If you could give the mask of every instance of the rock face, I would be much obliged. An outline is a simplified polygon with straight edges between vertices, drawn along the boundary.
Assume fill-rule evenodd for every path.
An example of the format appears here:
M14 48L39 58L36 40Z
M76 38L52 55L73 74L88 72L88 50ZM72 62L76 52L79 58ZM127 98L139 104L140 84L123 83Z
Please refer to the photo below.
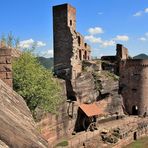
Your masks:
M40 136L36 129L35 124L32 117L30 112L25 102L22 97L12 90L12 88L7 85L1 80L0 81L0 147L8 147L6 146L13 148L24 148L28 147L29 148L33 147L40 148L47 148L48 146L46 141L42 138Z
M99 93L96 89L94 81L94 79L91 73L87 72L82 72L80 76L78 76L75 82L75 84L73 84L74 88L74 90L76 93L77 98L79 102L83 103L91 100L92 101L96 101L96 99L99 95Z

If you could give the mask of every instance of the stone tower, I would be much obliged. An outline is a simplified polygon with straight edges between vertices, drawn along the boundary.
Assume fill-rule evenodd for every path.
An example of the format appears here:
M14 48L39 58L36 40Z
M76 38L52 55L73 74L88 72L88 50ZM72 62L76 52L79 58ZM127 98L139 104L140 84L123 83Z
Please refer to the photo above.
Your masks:
M90 58L90 46L86 43L84 42L84 38L80 33L76 32L76 9L70 5L68 4L61 4L63 5L54 6L53 9L53 20L54 48L54 71L57 76L65 79L72 80L76 78L79 73L81 73L82 69L82 61L85 60L89 60Z
M117 59L118 61L123 60L129 59L128 58L128 49L126 48L121 44L117 44L116 47L116 53Z
M125 109L129 114L134 115L144 115L146 112L148 115L148 60L136 59L129 59L127 60L121 61L120 65L121 69L120 76L119 89L121 94L123 98L123 102Z
M4 47L0 47L0 79L2 80L7 84L12 87L12 72L11 57L11 51L13 51L9 48Z

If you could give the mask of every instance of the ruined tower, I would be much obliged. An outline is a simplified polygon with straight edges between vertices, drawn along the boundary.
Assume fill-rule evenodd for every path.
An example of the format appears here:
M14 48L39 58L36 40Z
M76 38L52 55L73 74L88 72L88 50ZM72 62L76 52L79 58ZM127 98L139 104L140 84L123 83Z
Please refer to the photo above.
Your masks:
M12 87L12 72L11 57L11 51L13 51L9 48L4 47L0 47L0 79L2 80L8 85Z
M146 113L148 114L148 75L148 60L136 59L127 59L129 60L125 60L121 61L120 66L121 67L120 78L119 89L123 98L123 102L125 109L129 114L134 115L143 115Z
M129 59L128 58L128 49L121 44L117 44L116 47L116 56L118 61L123 60Z
M70 5L68 4L61 4L63 5L54 6L53 9L53 27L54 33L53 31L54 37L54 71L57 76L68 80L75 79L80 72L81 74L82 68L82 61L85 60L89 60L90 58L90 46L86 43L84 42L84 38L80 33L76 32L76 9Z

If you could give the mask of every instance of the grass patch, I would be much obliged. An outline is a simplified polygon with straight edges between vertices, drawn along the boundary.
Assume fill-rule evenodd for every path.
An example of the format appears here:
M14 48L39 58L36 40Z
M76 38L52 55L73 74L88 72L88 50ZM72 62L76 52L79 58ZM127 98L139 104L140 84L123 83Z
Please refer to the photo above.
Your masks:
M61 147L68 146L68 141L65 140L60 142L55 146L57 147Z
M126 146L125 148L148 148L148 137L143 137L145 138L142 138Z

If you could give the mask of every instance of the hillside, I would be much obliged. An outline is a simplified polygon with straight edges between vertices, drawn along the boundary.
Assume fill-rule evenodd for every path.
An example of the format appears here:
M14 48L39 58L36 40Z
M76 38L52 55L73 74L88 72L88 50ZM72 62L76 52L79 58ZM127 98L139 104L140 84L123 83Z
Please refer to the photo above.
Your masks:
M53 58L49 58L41 57L37 57L37 58L41 64L41 66L42 64L45 68L50 69L53 67Z
M140 54L138 55L133 57L133 59L148 59L148 55L144 54Z

